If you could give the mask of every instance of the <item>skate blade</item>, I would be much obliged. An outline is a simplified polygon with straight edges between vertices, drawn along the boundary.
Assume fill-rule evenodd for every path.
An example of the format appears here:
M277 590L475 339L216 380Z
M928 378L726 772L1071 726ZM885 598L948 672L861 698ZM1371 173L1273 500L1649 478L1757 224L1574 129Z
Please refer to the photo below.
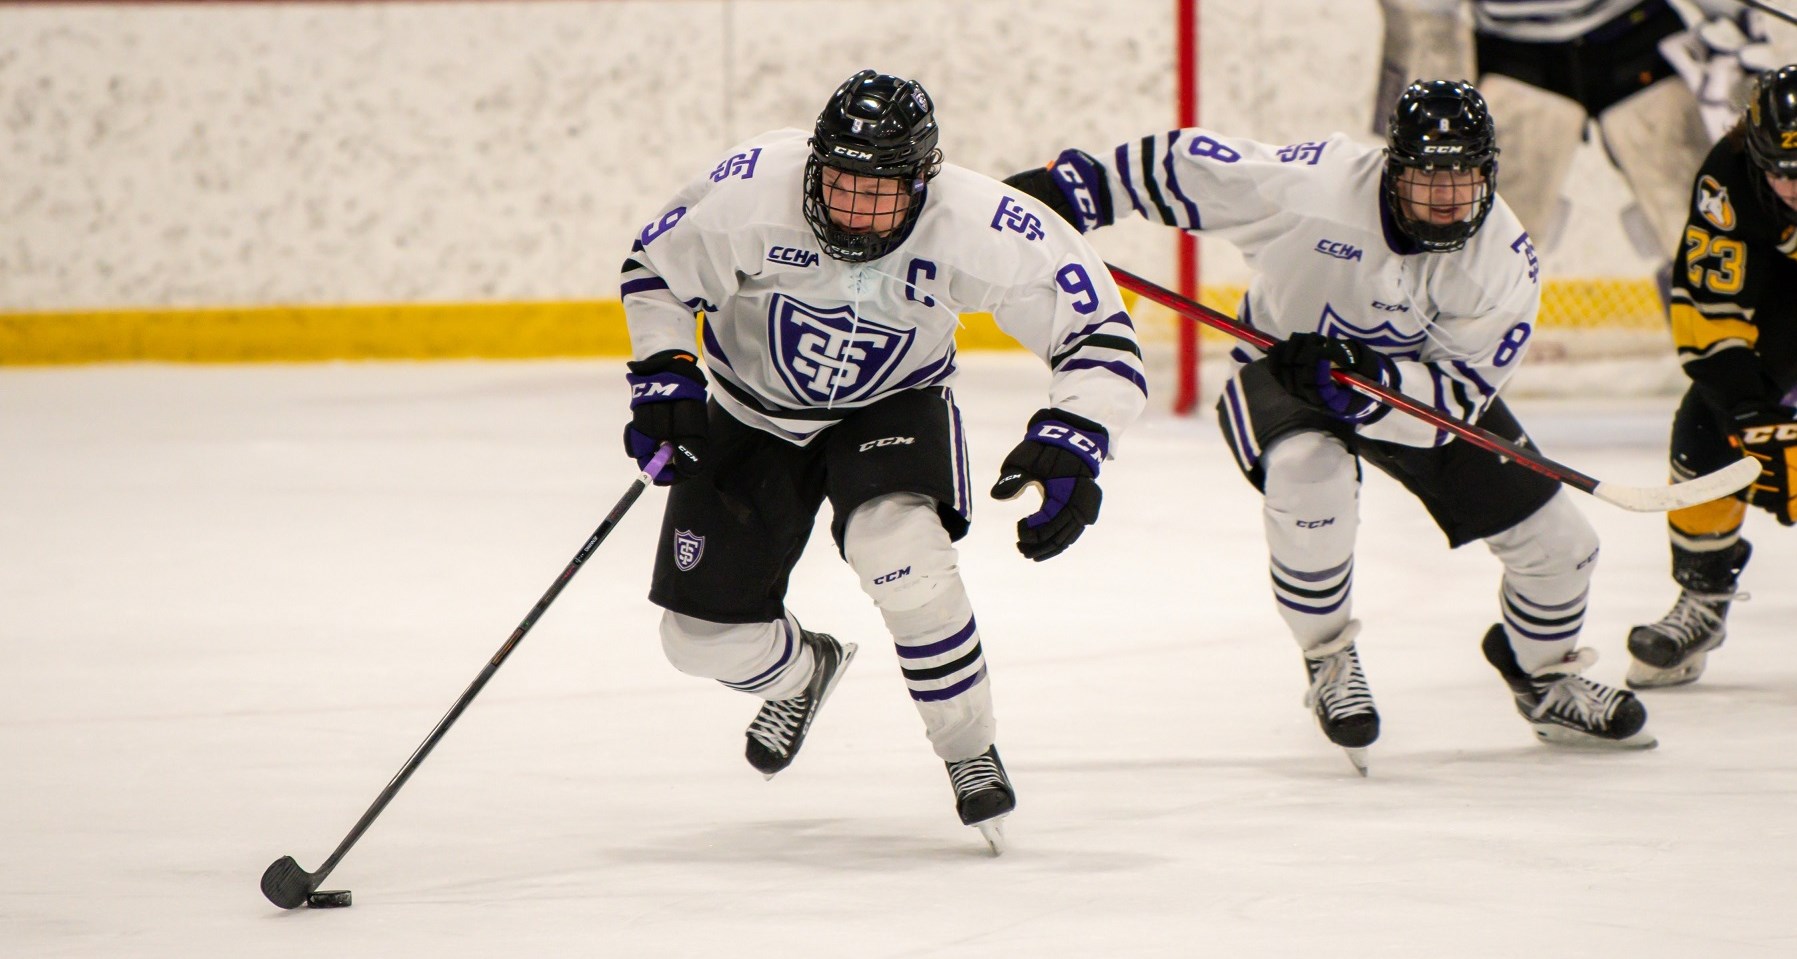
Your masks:
M1707 651L1693 656L1680 665L1663 669L1632 659L1625 677L1625 684L1631 688L1640 689L1665 688L1685 685L1695 682L1703 673L1707 659Z
M1559 725L1544 724L1533 726L1537 738L1542 742L1558 746L1598 750L1645 750L1657 747L1657 738L1644 729L1629 737L1620 740L1608 739L1575 731Z
M1003 832L1003 815L989 820L974 824L986 842L991 852L994 857L1002 855L1005 849L1005 838Z
M1343 751L1347 758L1362 778L1369 776L1368 751L1367 747L1343 747Z

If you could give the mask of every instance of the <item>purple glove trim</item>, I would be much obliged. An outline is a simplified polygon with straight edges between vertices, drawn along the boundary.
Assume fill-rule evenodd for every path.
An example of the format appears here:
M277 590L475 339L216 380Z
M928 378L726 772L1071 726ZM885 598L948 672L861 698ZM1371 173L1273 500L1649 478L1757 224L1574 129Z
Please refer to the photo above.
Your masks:
M1098 198L1107 187L1094 158L1078 149L1066 149L1058 156L1051 169L1054 180L1070 208L1074 210L1078 218L1076 225L1082 234L1106 225L1104 211Z
M1061 421L1049 419L1037 421L1031 427L1027 438L1035 442L1058 447L1078 455L1085 462L1094 478L1099 474L1100 464L1108 452L1108 437L1084 431Z
M630 404L631 409L647 403L674 401L686 399L704 401L707 397L705 384L675 373L664 372L646 375L627 374L626 378L631 387L632 396Z
M1077 481L1071 477L1045 480L1042 484L1044 496L1042 508L1024 519L1027 527L1033 529L1041 526L1056 517L1069 502Z

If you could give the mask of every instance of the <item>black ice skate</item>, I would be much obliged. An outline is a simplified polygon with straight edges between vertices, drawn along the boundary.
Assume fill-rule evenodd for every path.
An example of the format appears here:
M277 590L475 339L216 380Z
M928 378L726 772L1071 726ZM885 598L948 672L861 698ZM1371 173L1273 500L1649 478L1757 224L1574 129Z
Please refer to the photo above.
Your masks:
M1671 611L1657 623L1633 627L1627 641L1632 660L1625 681L1632 688L1654 688L1681 685L1697 681L1705 668L1709 652L1721 646L1726 638L1725 620L1732 601L1749 599L1748 594L1735 592L1739 575L1751 554L1751 546L1744 538L1725 551L1697 552L1673 545L1674 577L1682 589Z
M1518 712L1528 721L1540 741L1562 745L1644 749L1656 746L1658 742L1645 728L1648 713L1633 693L1581 677L1579 673L1596 661L1596 650L1581 649L1531 675L1521 669L1502 624L1493 624L1481 644L1487 660L1500 672L1513 694Z
M814 671L803 693L788 699L766 701L746 731L746 759L769 779L792 763L817 713L834 688L856 651L856 645L840 643L829 635L801 630L801 641L813 651Z
M1367 748L1378 738L1380 720L1353 642L1361 627L1357 620L1351 620L1337 636L1318 647L1304 652L1306 669L1311 684L1304 700L1305 706L1312 707L1323 731L1333 744L1341 746L1360 775L1368 775Z
M1700 593L1683 588L1671 611L1659 622L1634 627L1629 634L1627 646L1632 659L1625 681L1632 688L1654 688L1682 685L1696 681L1704 670L1709 652L1721 646L1726 638L1725 619L1732 601L1748 599L1745 593Z
M1002 819L1014 810L1016 804L1014 790L994 745L980 755L970 759L945 763L956 797L956 810L963 824L978 828L994 855L1002 854L1004 847Z

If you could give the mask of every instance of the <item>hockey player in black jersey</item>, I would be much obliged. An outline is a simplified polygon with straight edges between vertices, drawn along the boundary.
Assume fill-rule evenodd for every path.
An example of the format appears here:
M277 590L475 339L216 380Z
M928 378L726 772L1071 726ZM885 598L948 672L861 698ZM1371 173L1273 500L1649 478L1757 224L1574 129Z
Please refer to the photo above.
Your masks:
M1680 361L1692 381L1673 419L1670 466L1675 477L1689 477L1747 453L1763 461L1762 477L1740 494L1668 514L1673 576L1681 591L1671 611L1657 623L1634 627L1627 642L1633 661L1626 681L1637 689L1693 683L1703 673L1709 653L1723 644L1730 602L1742 598L1737 581L1752 551L1741 533L1748 505L1766 509L1783 525L1797 524L1797 432L1792 406L1797 403L1797 64L1758 75L1748 105L1735 127L1711 150L1696 177L1673 279L1671 326Z
M1320 728L1362 771L1381 724L1357 649L1352 590L1362 462L1391 475L1421 500L1454 547L1481 540L1502 563L1501 622L1488 627L1481 647L1535 733L1548 742L1631 747L1653 746L1644 707L1633 694L1581 675L1596 653L1578 646L1598 546L1596 533L1560 485L1332 383L1329 369L1349 369L1443 412L1525 443L1529 440L1499 394L1526 351L1539 307L1539 265L1527 234L1497 192L1498 159L1491 115L1478 91L1464 82L1434 80L1408 86L1390 115L1383 151L1336 134L1301 143L1273 145L1197 128L1157 133L1118 145L1102 157L1067 149L1051 166L1011 177L1085 230L1130 214L1231 242L1255 268L1238 318L1279 341L1264 356L1243 346L1231 354L1241 365L1223 390L1218 421L1244 475L1262 494L1273 596L1303 655Z
M996 725L986 658L953 543L968 530L972 500L962 423L952 390L960 313L983 311L1052 367L1047 403L1003 464L993 496L1009 499L1032 487L1045 491L1041 508L1017 523L1019 551L1037 561L1067 549L1099 515L1098 473L1112 443L1146 405L1141 353L1119 293L1099 257L1074 229L998 181L943 161L932 102L919 83L869 70L852 77L833 94L810 134L792 128L765 133L734 147L653 214L624 264L621 291L634 354L627 452L645 464L662 443L674 445L673 462L657 482L676 483L668 499L650 599L663 608L662 647L675 667L764 701L746 733L747 762L770 778L792 763L857 647L801 626L785 604L788 585L825 498L832 502L834 541L890 631L906 689L949 776L959 817L999 849L998 823L1015 806L1015 791L995 747ZM702 365L695 334L695 311L704 312Z

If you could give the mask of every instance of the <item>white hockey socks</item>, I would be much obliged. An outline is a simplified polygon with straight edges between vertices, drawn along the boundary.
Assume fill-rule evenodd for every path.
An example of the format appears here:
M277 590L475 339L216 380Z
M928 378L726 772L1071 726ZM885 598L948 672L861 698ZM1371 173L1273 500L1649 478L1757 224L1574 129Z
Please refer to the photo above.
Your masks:
M845 530L845 555L857 573L862 586L878 606L894 640L907 690L916 705L936 755L948 762L978 756L995 742L996 726L986 668L975 619L958 570L956 552L930 498L915 494L894 494L865 503L852 514Z
M1277 608L1302 649L1311 650L1341 634L1351 618L1353 556L1358 524L1358 481L1355 459L1338 439L1320 432L1301 432L1279 439L1263 456L1262 464L1266 472L1263 518L1270 555L1270 572Z
M716 680L725 686L771 700L788 699L803 691L814 668L811 652L799 639L801 630L790 615L771 623L719 624L666 610L660 625L664 652L671 664L685 674Z
M1575 648L1585 615L1589 586L1599 553L1597 535L1564 488L1532 515L1509 530L1485 539L1489 549L1505 566L1499 600L1505 630L1521 670L1531 674L1565 659Z

